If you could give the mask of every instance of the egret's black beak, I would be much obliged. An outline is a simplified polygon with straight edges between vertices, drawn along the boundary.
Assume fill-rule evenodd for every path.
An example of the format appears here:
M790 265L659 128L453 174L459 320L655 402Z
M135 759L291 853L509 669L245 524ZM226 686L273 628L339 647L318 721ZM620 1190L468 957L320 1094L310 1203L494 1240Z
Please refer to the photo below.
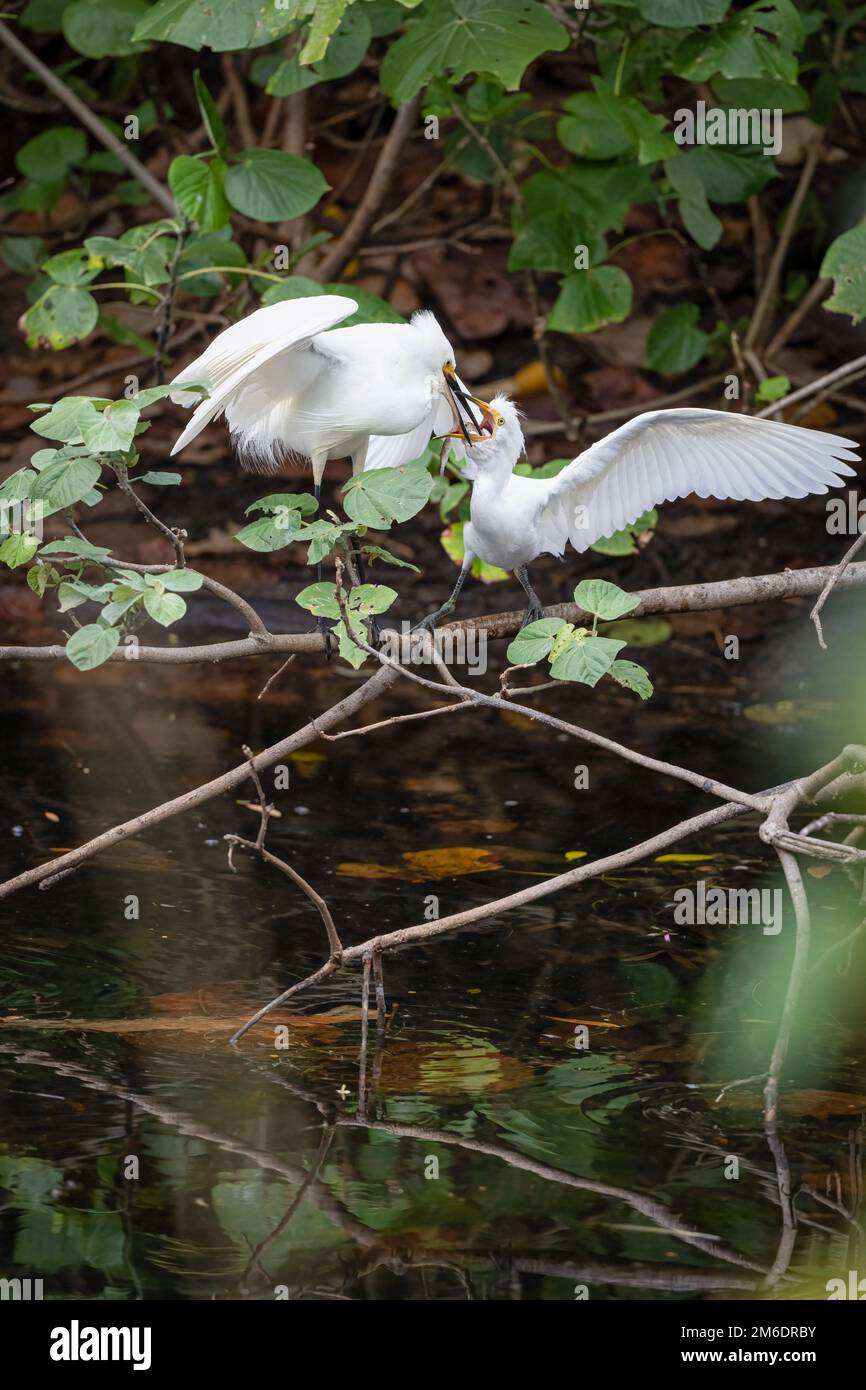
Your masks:
M450 396L456 427L443 437L462 437L467 445L480 441L496 432L490 405L468 393L453 368L443 367L443 376ZM473 407L477 408L480 413L480 419L476 419Z

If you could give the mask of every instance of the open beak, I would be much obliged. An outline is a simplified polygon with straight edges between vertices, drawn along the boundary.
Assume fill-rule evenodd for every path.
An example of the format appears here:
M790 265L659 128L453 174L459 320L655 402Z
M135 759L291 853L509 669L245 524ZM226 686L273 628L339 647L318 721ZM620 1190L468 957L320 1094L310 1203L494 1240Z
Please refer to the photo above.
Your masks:
M445 434L443 438L461 438L469 445L480 442L496 433L492 407L486 402L471 395L453 368L443 368L443 373L454 418L454 428Z

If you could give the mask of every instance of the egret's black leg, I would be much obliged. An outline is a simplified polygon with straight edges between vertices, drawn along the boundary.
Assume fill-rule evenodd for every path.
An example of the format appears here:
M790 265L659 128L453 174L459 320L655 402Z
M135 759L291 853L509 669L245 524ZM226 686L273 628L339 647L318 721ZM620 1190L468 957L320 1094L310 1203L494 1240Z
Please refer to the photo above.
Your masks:
M471 567L474 555L467 556L452 593L443 605L418 623L412 630L427 630L432 632L441 620L452 613L456 607L458 598Z
M362 550L357 536L353 534L351 538L351 547L353 566L359 584L364 584L366 580L366 573ZM370 644L377 648L381 641L381 630L376 615L371 615L367 620Z
M328 619L321 616L316 619L316 625L324 640L326 659L330 659L334 650L334 640ZM320 511L321 484L317 482L314 486L314 493L317 504L317 511ZM320 560L315 567L316 582L322 582L322 565Z
M523 588L528 600L527 605L521 625L521 629L531 622L537 621L543 617L543 607L530 582L526 566L521 566L513 572Z

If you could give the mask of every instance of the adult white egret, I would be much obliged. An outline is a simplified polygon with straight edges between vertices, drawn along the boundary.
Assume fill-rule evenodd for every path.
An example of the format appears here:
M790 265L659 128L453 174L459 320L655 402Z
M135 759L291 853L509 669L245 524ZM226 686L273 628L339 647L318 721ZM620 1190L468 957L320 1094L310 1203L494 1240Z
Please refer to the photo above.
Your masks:
M690 407L644 412L584 451L555 476L541 479L512 473L525 447L518 409L505 395L491 400L493 433L483 437L475 432L455 445L455 452L465 455L467 476L473 479L469 521L464 528L465 559L451 597L422 624L431 627L453 611L475 555L492 565L513 571L528 597L523 625L542 616L542 606L530 583L526 566L541 553L561 557L569 541L578 552L631 524L652 506L692 494L736 501L803 497L823 493L855 473L847 461L857 461L856 442L823 432L731 412Z
M471 396L456 373L454 352L432 312L418 311L409 323L336 326L356 312L359 305L348 296L324 295L284 301L262 308L222 332L175 380L179 387L170 398L179 405L199 405L171 451L178 454L212 420L224 414L242 463L256 471L273 472L286 460L310 460L317 498L328 459L351 457L355 474L364 468L371 437L377 435L378 466L396 466L420 457L432 435L455 430L466 439L489 426L489 405ZM183 380L207 387L207 398L181 388Z
M471 395L456 373L454 351L431 311L420 311L406 324L387 323L336 327L359 309L349 296L325 295L286 300L258 310L220 333L207 349L175 378L171 399L182 406L200 402L172 450L173 456L194 439L208 423L224 414L235 446L244 466L266 473L276 471L284 462L310 460L317 503L327 460L351 456L353 473L363 470L372 436L377 436L377 467L396 466L421 457L432 435L455 431L467 441L491 428L489 406ZM360 549L352 537L359 577L365 578ZM181 389L184 381L204 386L209 395ZM328 624L318 621L330 655Z

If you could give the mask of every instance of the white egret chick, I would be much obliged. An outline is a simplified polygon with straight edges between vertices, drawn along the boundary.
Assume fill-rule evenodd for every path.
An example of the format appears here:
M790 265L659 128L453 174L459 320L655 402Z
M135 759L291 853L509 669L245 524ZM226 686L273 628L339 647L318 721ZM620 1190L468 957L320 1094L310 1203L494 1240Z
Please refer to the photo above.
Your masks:
M420 457L432 435L455 430L466 437L490 427L488 405L472 397L456 374L454 352L432 312L418 311L407 324L336 326L356 312L359 305L348 296L323 295L284 301L262 308L222 332L175 380L180 388L171 395L176 404L191 405L200 399L199 394L181 389L182 381L204 385L208 390L171 452L176 455L211 421L224 413L235 446L245 467L271 473L287 460L310 460L317 498L327 460L350 456L355 474L364 468L371 435L388 437L377 441L380 466L396 466Z
M528 596L523 625L542 616L542 605L531 587L526 566L541 553L561 557L569 541L578 553L631 524L653 506L692 494L739 501L804 497L824 493L856 472L848 464L858 459L856 442L823 432L731 412L694 408L666 409L642 413L585 450L555 476L543 479L514 475L513 470L525 448L519 413L512 400L500 394L491 401L493 432L489 437L473 433L468 444L461 439L453 448L467 460L466 474L473 480L469 521L464 528L465 560L451 597L422 624L431 627L453 611L474 557L513 572Z

